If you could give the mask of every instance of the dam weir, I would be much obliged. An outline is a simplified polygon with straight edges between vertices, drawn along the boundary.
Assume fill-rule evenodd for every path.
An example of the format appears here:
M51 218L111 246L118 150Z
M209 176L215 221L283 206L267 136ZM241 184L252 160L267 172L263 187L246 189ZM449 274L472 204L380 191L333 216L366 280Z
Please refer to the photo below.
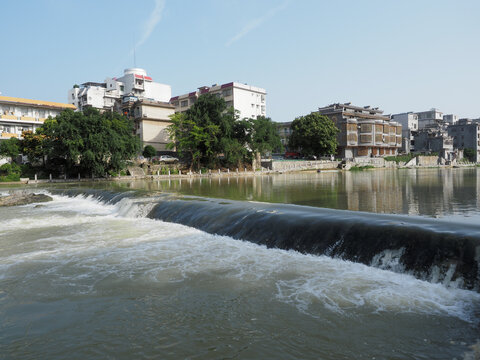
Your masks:
M132 192L118 192L90 189L70 189L66 190L51 190L55 194L73 197L91 197L106 204L116 205L120 215L135 211L135 215L193 227L212 234L223 235L273 248L298 251L305 254L322 255L350 261L400 273L406 273L427 281L480 292L480 224L460 224L427 217L379 214L344 210L337 210L296 205L238 201L154 193Z

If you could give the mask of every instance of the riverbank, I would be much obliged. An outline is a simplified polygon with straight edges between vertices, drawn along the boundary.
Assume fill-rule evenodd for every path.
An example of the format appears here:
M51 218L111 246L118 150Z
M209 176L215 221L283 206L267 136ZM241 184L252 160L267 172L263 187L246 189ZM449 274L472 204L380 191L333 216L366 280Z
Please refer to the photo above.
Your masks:
M93 178L89 177L82 178L78 175L76 178L38 179L22 178L17 182L0 182L0 186L43 184L55 184L89 182L116 181L141 180L157 180L174 179L244 177L303 172L327 172L382 169L414 169L437 168L441 169L458 168L472 168L479 167L480 163L472 163L438 164L438 157L431 157L421 156L407 163L397 163L393 161L387 161L382 158L357 158L352 160L342 161L331 161L327 160L309 161L302 160L262 161L262 166L259 170L253 171L249 171L245 168L232 171L209 170L208 172L187 172L176 174L159 174L146 174L142 168L138 167L130 169L130 173L135 175L100 177Z

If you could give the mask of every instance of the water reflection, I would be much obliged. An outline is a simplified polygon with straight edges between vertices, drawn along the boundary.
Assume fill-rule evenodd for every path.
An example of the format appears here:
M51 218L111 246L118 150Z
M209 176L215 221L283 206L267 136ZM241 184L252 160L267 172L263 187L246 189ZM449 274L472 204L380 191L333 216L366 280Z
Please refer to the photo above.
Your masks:
M282 174L245 177L200 178L190 178L148 181L136 181L101 185L115 188L122 187L152 191L177 192L182 194L230 199L284 203L382 213L394 213L435 216L458 215L480 215L480 168L450 169L434 169L379 170L358 172L337 172Z

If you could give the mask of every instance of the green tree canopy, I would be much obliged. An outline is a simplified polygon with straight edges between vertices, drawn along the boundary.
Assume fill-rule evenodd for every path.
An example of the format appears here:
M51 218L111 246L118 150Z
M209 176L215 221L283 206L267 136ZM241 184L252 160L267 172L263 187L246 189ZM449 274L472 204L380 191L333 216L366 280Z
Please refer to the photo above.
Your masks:
M282 145L277 130L276 126L269 117L260 116L255 119L249 119L251 132L250 133L250 137L248 143L252 151L257 152L263 155L267 152L271 152L282 147Z
M171 116L172 123L168 130L174 142L169 144L170 149L176 148L180 154L190 154L192 161L192 167L197 168L203 165L210 167L218 166L221 154L228 163L236 163L242 161L247 151L237 138L237 126L236 124L237 116L233 108L227 108L226 104L224 100L212 94L205 94L200 96L194 105L184 113L178 113Z
M156 154L156 150L152 145L148 145L146 146L145 146L142 154L144 157L149 159L155 156Z
M44 146L48 155L49 161L64 164L67 172L79 172L85 175L95 174L100 177L110 170L117 171L125 167L125 161L134 157L139 149L139 139L133 135L133 122L120 114L112 112L101 113L95 109L89 108L82 112L74 112L69 109L65 110L54 119L47 119L41 129L41 133L45 136Z
M45 135L41 134L41 129L37 129L37 134L30 130L23 131L22 135L23 139L21 142L21 150L23 154L27 156L30 162L36 162L44 159L44 155L46 155L46 150L44 146L45 144Z
M20 151L20 143L18 139L14 137L11 138L7 140L4 140L0 141L0 155L2 155L7 156L12 158L12 160L17 156L19 155Z
M305 116L298 117L293 121L291 126L292 132L289 142L289 146L294 149L298 149L305 155L314 155L318 156L336 153L337 143L337 134L339 130L329 118L316 112L313 112Z

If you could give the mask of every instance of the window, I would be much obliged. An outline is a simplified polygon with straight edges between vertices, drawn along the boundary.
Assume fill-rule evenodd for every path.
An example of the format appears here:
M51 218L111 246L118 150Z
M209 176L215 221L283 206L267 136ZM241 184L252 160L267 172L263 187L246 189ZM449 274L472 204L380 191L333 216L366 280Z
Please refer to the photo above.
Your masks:
M185 107L188 106L188 100L185 100L181 101L181 107Z
M261 102L264 103L265 101L265 95L261 95Z
M251 104L251 107L254 108L255 106L255 104Z
M231 96L232 94L232 89L225 89L227 90L223 90L222 93L224 97Z
M124 91L124 86L122 85L120 85L120 91Z

